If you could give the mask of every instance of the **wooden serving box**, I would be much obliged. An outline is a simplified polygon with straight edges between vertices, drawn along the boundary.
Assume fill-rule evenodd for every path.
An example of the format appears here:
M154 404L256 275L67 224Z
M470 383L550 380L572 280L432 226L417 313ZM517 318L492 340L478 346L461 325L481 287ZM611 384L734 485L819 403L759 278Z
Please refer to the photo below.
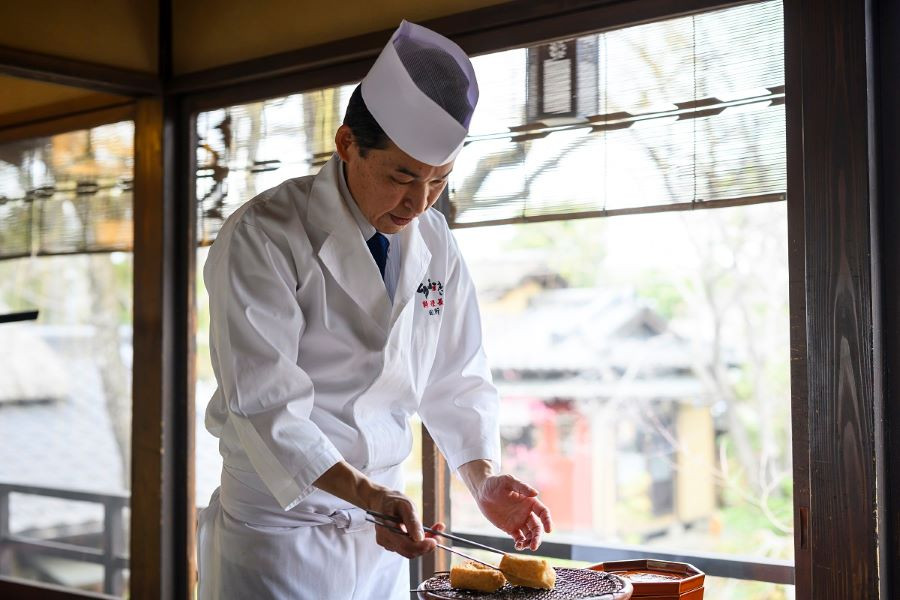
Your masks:
M644 600L703 600L705 574L690 564L649 559L636 559L634 560L608 561L590 566L590 569L609 572L629 580L634 586L633 598Z

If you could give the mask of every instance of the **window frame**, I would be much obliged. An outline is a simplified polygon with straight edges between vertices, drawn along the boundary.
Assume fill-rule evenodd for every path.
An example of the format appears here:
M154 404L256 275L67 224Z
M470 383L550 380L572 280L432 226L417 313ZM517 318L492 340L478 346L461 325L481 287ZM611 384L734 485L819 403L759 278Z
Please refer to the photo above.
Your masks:
M0 129L0 144L24 140L46 137L98 127L123 121L133 121L137 129L135 104L131 100L78 114L38 121L34 123ZM58 586L4 576L0 576L0 596L15 598L111 598L109 595L82 592ZM74 492L68 493L64 490L47 490L44 494L39 486L3 486L9 489L22 490L31 487L36 495L79 499L85 501L100 501L93 495ZM114 548L104 551L105 557L104 562L112 564L121 562L117 558L120 549ZM8 495L0 499L0 519L8 519ZM138 442L146 445L148 441L140 431L133 431L132 451ZM128 498L112 500L121 507L129 504L131 491ZM119 528L122 522L114 520L105 522L104 529L110 524ZM132 456L133 467L138 467L142 457ZM107 577L116 575L107 570ZM132 513L132 532L135 524ZM107 518L111 514L107 511Z
M322 57L330 44L290 53L298 67L296 72L276 77L256 79L261 71L278 68L284 55L211 70L203 78L232 82L221 89L192 93L187 96L187 108L193 123L201 112L359 81L364 76L372 59L381 49L381 43L374 43L369 35L339 43L346 59L331 58L329 67L302 68ZM679 4L677 11L671 2L630 0L619 4L604 2L577 2L578 9L566 12L550 9L533 20L523 18L524 23L506 24L484 31L459 33L450 36L471 55L486 54L556 39L573 37L708 11L754 3L743 0L729 2L698 0ZM654 554L662 558L679 559L706 566L708 575L789 584L794 583L794 568L789 561L760 559L749 561L700 553ZM430 522L442 521L450 527L449 469L423 426L423 520ZM544 555L557 558L600 562L611 558L641 551L619 546L545 543ZM415 562L411 574L411 582L419 581L436 571L449 569L450 560L446 553L428 555ZM782 193L736 201L710 201L702 208L750 204L784 200ZM468 13L436 20L432 25L445 34L461 26L456 21ZM568 218L579 218L638 213L651 211L626 209L602 214L572 215ZM514 548L499 537L469 536L495 546ZM510 6L488 9L511 20ZM176 79L175 87L192 85L189 81ZM559 220L559 217L538 218L529 221ZM674 205L667 210L690 209L681 205Z

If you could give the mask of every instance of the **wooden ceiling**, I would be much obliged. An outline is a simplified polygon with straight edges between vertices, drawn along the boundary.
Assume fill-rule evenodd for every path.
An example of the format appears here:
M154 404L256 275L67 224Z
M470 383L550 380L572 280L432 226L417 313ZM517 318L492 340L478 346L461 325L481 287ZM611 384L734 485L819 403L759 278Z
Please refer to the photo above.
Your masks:
M15 68L23 55L43 59L62 58L101 67L124 69L145 80L157 77L159 49L159 0L33 0L0 3L0 127L121 102L123 96L23 78L23 70ZM501 3L507 0L378 0L344 0L334 3L299 0L270 0L250 3L245 0L167 0L171 2L172 75L182 76L203 70L393 28L403 19L421 21Z

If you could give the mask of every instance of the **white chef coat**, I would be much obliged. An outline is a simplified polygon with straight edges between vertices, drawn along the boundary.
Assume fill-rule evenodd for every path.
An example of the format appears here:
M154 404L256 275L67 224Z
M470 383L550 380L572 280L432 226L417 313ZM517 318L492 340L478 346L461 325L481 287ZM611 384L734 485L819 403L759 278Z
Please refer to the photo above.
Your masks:
M334 156L317 175L289 180L246 203L228 219L211 248L203 274L210 298L211 359L219 387L206 410L206 428L220 439L223 468L221 487L200 519L201 597L211 597L204 589L229 593L224 580L237 578L235 564L253 555L251 570L259 571L257 598L321 598L318 578L299 583L284 567L302 563L321 571L342 564L347 547L334 540L366 527L361 510L311 485L315 480L342 458L377 482L395 489L403 485L400 464L410 452L412 438L408 418L417 411L452 469L477 458L499 462L498 403L482 347L480 322L474 290L461 255L441 213L428 209L391 240L403 251L393 304L354 217L340 194L341 162ZM374 533L365 531L371 546L357 549L357 560L384 555L396 565L396 556L374 546ZM361 598L371 582L358 579L334 598ZM374 596L390 598L391 591L383 588ZM285 535L260 536L260 531Z

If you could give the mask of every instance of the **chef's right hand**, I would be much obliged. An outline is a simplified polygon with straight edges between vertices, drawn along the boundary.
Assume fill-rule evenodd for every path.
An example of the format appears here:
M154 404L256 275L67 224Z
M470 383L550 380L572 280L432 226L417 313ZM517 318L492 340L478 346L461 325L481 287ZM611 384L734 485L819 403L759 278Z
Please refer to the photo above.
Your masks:
M399 518L403 522L400 526L408 535L393 532L385 528L376 526L376 542L387 550L396 552L407 558L414 558L431 551L435 549L435 541L424 534L421 522L416 513L414 504L402 493L377 484L344 460L336 463L322 474L313 484L317 487L360 508L374 511ZM443 529L443 524L435 524L438 529ZM394 527L399 524L388 523Z
M414 505L405 495L400 492L384 488L375 493L369 503L371 510L387 515L396 517L402 520L402 525L386 523L404 529L406 533L402 534L380 526L375 526L376 542L385 549L395 552L409 559L415 558L434 550L435 546L435 541L431 535L426 536ZM434 528L439 530L443 529L443 524L437 523Z

